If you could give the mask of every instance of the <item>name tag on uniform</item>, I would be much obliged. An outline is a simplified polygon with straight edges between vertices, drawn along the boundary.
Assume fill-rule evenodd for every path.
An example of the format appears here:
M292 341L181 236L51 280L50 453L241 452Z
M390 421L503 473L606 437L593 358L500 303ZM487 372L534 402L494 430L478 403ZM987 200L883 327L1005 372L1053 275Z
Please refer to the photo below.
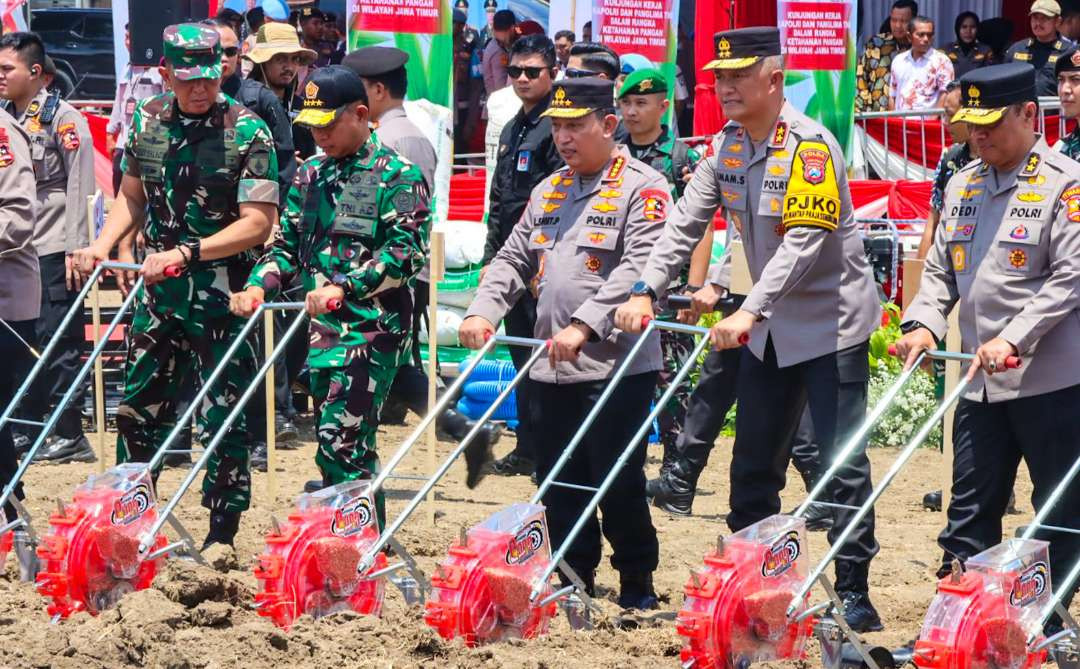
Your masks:
M518 153L517 160L517 172L528 172L531 165L531 150L523 150Z
M346 217L339 216L335 218L332 227L332 234L342 234L356 236L368 236L373 235L374 221L369 219Z

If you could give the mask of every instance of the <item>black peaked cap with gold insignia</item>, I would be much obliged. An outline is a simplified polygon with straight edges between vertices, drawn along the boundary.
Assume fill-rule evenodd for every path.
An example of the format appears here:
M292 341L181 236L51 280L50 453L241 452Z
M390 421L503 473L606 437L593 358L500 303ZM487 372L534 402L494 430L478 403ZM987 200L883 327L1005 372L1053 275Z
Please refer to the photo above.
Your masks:
M779 29L775 27L749 27L718 32L714 36L715 59L705 65L703 69L739 69L751 66L765 57L780 55L781 49Z
M997 122L1010 105L1018 103L1037 100L1036 81L1036 70L1028 63L1007 63L989 66L970 71L961 77L960 86L962 97L961 107L951 120L955 122L964 122L979 125L990 125Z
M558 118L580 118L598 110L614 108L614 81L598 77L564 78L555 85L550 105L540 116Z

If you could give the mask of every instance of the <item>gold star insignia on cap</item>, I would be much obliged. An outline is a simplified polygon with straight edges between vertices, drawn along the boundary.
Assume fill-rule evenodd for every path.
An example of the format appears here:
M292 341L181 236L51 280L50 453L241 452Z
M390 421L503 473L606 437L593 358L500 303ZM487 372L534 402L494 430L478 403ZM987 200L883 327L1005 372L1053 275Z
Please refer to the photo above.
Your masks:
M731 56L731 49L729 41L725 38L722 37L718 42L717 47L717 58L721 59L730 58Z
M968 90L968 94L970 106L979 106L980 104L979 98L981 94L980 90L974 85L971 85Z
M568 99L564 88L560 87L556 89L551 105L562 107L567 107L573 105L572 101Z

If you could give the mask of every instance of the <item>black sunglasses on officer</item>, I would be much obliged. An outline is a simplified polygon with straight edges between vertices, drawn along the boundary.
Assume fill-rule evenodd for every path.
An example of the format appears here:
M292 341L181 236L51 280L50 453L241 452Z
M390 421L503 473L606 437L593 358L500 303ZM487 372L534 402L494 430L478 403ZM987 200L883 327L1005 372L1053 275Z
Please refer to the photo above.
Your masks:
M552 68L537 66L524 66L510 65L507 69L508 75L512 80L517 79L524 73L529 80L534 80L538 78L543 71L550 71Z

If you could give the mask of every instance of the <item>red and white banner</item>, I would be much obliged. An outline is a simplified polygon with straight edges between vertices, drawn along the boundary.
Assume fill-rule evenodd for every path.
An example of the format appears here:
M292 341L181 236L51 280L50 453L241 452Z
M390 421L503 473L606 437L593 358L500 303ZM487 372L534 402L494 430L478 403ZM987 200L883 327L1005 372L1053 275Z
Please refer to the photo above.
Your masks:
M782 43L785 47L787 69L794 70L841 71L847 68L847 41L853 7L849 2L782 1L778 5L779 25Z
M350 29L354 31L400 33L436 34L441 32L441 9L447 4L440 0L349 0L348 15L354 18Z
M669 61L669 40L673 20L677 20L672 0L595 0L593 7L593 39L610 47L620 55L631 53L639 54L657 64Z

